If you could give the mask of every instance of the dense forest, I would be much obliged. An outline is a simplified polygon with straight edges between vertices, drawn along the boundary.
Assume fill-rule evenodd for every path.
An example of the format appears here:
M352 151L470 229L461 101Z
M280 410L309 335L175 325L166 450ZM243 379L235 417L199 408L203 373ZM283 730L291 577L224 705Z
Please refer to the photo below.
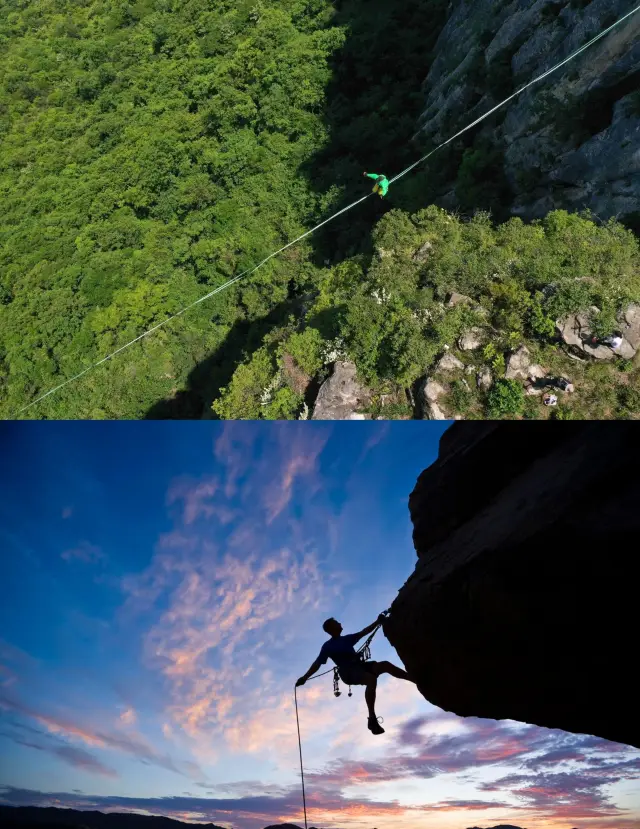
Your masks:
M24 406L246 269L371 189L363 170L395 174L430 148L412 138L423 102L422 88L447 11L447 0L218 0L0 0L0 416L13 417ZM483 329L483 347L463 357L471 365L490 365L495 381L491 389L478 389L461 378L447 388L449 413L467 417L543 417L549 413L504 375L505 357L525 343L544 368L566 374L568 358L558 345L554 321L563 314L588 310L594 333L610 334L624 305L640 299L640 255L636 236L617 222L557 211L531 225L499 212L505 184L490 149L469 137L445 154L456 169L456 192L463 215L452 215L430 204L431 187L443 170L437 159L392 187L386 200L373 197L215 297L202 303L27 411L31 418L135 418L148 417L295 418L307 416L314 393L337 357L352 360L371 391L371 416L420 417L412 391L450 344L471 327ZM570 362L576 393L554 416L625 417L640 411L640 372L635 362L618 358L606 363ZM471 303L447 304L451 292L466 294Z

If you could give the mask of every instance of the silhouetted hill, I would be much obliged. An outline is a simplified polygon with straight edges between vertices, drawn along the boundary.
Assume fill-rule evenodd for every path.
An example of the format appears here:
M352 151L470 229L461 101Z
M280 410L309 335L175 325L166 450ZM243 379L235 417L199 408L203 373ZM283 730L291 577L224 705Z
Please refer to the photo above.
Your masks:
M184 822L161 816L151 816L127 813L111 813L107 814L97 811L86 811L49 807L22 807L0 806L0 824L7 829L14 827L21 829L37 829L42 826L54 824L59 828L66 827L73 829L80 827L88 829L177 829L183 826L191 826ZM211 823L199 824L205 829L223 829Z
M490 828L493 829L520 829L520 827L518 827L510 825L500 825L498 826ZM469 829L480 829L480 827L472 827Z
M493 827L490 829L520 829L520 827L518 827L510 825L500 825L498 826ZM479 827L472 827L469 829L482 829Z

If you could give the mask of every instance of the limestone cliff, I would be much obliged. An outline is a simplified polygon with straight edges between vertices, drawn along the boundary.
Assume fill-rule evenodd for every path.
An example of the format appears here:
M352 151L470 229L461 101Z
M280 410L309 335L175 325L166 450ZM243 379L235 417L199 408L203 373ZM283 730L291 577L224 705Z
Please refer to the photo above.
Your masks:
M515 720L592 735L640 747L635 674L638 658L638 539L640 535L640 443L634 423L456 423L442 437L438 461L422 473L409 500L418 563L393 604L384 632L429 702L459 715Z
M521 95L482 125L481 134L500 150L503 170L510 187L511 211L528 219L542 216L554 208L574 210L588 208L603 218L617 215L640 229L640 11L573 61ZM434 50L436 57L425 83L426 104L420 124L422 134L436 145L484 113L538 75L555 65L635 7L626 0L451 0L448 20ZM447 208L457 205L453 177L443 184L440 203Z

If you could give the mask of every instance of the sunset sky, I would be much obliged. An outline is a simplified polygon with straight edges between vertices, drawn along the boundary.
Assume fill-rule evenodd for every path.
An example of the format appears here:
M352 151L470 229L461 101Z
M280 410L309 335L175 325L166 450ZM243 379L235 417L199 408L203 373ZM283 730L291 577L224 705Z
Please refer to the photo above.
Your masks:
M419 473L434 461L445 423L54 423L0 424L0 802L153 813L240 829L258 829L279 822L303 823L293 684L309 667L326 638L320 624L333 614L348 633L363 628L390 604L415 565L407 500ZM299 689L309 826L339 829L463 829L509 823L530 829L629 829L640 826L640 751L598 739L506 721L463 719L430 705L411 684L385 677L379 682L378 709L387 733L376 737L367 730L362 688L334 699L330 674ZM373 658L401 662L380 632L373 643ZM630 681L620 667L611 665L611 683Z

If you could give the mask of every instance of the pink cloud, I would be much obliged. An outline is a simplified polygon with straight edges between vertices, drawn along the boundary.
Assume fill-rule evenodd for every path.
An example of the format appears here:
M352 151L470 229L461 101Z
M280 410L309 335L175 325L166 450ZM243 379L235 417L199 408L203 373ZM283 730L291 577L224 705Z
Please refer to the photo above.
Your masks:
M326 444L330 433L326 431L321 432L314 430L310 435L308 429L302 431L298 428L285 430L279 429L278 434L282 457L280 470L274 470L270 476L269 486L264 489L263 500L267 515L267 523L271 524L286 508L290 503L295 485L298 479L304 479L303 486L308 496L314 494L321 486L316 476L318 459Z
M238 482L251 468L253 461L253 451L255 440L255 434L249 429L234 423L225 423L222 432L215 443L214 450L215 459L225 468L225 486L224 490L226 498L231 498L236 494Z
M131 726L135 724L137 720L137 715L135 711L132 707L127 707L121 714L119 718L120 723L125 726Z
M167 503L172 504L178 501L184 502L183 523L188 526L200 517L211 518L215 513L215 507L211 500L219 489L219 483L217 478L213 476L205 476L198 481L187 477L179 479L173 483L167 495Z

